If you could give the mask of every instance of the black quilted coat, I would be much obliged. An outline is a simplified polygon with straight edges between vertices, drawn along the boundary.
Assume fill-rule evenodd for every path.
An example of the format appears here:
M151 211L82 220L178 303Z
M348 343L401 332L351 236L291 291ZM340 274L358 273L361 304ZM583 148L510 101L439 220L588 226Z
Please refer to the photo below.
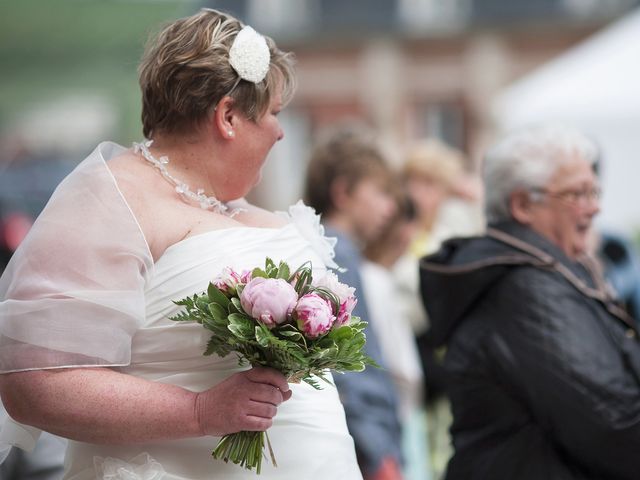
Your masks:
M506 223L489 230L487 236L470 239L455 239L446 243L440 251L421 262L421 290L432 325L429 335L434 345L446 345L445 367L454 420L451 431L455 452L447 468L447 480L507 480L640 479L640 345L634 321L620 310L595 272L587 263L572 262L556 246L526 227L513 223Z

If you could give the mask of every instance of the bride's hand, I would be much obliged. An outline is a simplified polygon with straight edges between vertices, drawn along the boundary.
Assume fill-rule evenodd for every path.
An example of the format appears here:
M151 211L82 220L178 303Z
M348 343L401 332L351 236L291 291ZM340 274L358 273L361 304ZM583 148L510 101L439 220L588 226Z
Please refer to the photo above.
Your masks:
M264 431L271 427L278 405L287 400L291 397L291 392L285 377L274 369L259 367L243 372L237 373L208 390L197 394L195 405L196 410L195 414L203 434L219 436L240 431Z

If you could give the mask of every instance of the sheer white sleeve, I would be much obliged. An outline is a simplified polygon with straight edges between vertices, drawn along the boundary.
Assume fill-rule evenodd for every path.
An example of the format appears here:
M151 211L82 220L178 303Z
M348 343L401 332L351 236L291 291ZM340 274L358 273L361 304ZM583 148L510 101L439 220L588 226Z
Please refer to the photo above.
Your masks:
M118 188L105 160L121 152L124 148L111 143L102 143L59 186L9 264L0 282L0 373L36 369L90 366L117 366L130 364L131 340L145 316L144 286L153 264L147 243L136 220Z

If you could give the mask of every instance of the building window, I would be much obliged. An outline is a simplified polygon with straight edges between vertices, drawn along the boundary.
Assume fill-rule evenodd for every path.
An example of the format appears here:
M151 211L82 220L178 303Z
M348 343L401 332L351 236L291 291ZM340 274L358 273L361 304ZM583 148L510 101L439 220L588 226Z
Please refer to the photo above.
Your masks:
M463 104L454 102L439 102L437 103L430 103L417 107L416 112L415 131L414 133L417 138L423 138L434 137L439 139L452 146L462 150L466 150L466 136L465 113Z
M267 32L286 34L296 34L301 32L310 27L314 19L320 14L316 11L320 3L313 0L250 0L248 4L247 23L253 25L256 29Z
M439 30L446 30L465 25L470 17L471 9L471 0L398 0L398 17L402 26L411 31L420 32L425 32L435 28Z

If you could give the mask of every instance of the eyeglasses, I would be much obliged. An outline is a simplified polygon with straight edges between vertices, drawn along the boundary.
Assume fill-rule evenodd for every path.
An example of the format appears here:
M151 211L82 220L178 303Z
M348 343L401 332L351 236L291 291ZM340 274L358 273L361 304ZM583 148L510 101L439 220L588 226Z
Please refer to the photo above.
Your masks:
M599 201L602 195L602 190L598 187L590 187L592 188L570 189L559 191L552 191L542 188L536 188L532 189L532 192L545 195L559 199L569 204L583 206L588 204L591 202L595 202Z

